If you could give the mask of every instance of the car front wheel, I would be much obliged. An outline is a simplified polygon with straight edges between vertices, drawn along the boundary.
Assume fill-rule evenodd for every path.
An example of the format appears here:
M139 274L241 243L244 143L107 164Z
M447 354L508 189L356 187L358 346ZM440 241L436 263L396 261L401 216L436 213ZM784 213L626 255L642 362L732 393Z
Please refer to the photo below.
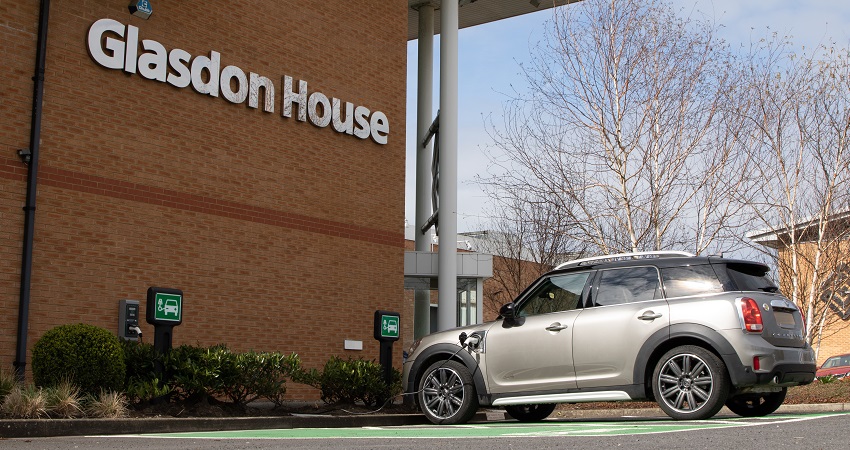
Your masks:
M722 408L728 397L731 383L724 363L719 357L704 348L695 346L680 346L665 353L658 362L653 373L652 386L655 398L662 410L671 417L678 420L699 420L712 417Z
M457 361L449 360L435 362L426 370L421 380L418 396L420 407L427 418L434 424L455 424L468 422L478 410L478 402L472 377L467 367Z
M532 404L528 405L515 405L505 406L505 409L508 414L515 419L521 422L538 422L543 420L553 412L556 406L555 404Z
M787 388L782 388L780 392L753 394L745 394L732 397L727 400L726 405L732 412L743 417L761 417L772 413L780 407L786 396L787 392Z

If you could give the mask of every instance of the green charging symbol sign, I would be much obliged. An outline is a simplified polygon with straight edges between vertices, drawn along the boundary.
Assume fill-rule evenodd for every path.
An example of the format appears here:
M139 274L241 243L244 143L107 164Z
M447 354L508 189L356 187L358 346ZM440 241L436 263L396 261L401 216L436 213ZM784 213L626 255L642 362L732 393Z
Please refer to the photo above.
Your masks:
M155 320L160 321L166 321L181 322L182 314L182 296L180 295L163 293L156 293L155 298Z
M381 315L381 337L392 338L399 338L399 317L391 315Z

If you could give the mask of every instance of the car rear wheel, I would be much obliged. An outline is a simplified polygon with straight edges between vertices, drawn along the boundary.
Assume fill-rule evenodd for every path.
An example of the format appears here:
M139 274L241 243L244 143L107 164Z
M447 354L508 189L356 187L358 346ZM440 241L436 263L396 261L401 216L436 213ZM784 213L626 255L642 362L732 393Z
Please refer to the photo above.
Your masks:
M658 362L653 373L652 384L654 396L662 410L671 417L678 420L698 420L712 417L722 408L728 397L731 383L724 363L719 357L704 348L695 346L680 346L665 353Z
M761 417L772 413L780 407L786 396L787 392L787 388L782 388L780 392L753 394L745 394L732 397L727 400L726 405L733 413L745 417Z
M505 409L508 414L515 419L521 422L538 422L543 420L549 416L554 410L556 406L555 404L531 404L529 405L515 405L505 406Z
M449 360L447 361L439 361L431 365L425 372L420 383L418 398L421 409L427 418L434 424L455 424L468 422L478 410L478 402L472 377L467 367L456 361Z

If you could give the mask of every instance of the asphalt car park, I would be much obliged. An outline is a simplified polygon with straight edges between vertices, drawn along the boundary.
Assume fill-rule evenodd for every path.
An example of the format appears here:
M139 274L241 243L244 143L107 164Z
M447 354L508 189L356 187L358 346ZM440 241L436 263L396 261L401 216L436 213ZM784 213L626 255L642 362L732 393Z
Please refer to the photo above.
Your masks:
M477 423L453 426L421 425L394 427L327 428L227 431L217 432L160 434L155 437L175 439L189 438L198 439L437 439L545 437L568 436L631 436L664 433L683 433L705 430L752 427L778 427L788 423L814 420L848 414L843 412L805 415L781 415L753 418L730 417L693 421L681 421L653 418L621 418L587 421L552 419L536 423L520 423L513 421L503 421L492 423Z
M265 448L310 449L322 450L360 448L415 449L438 449L450 447L466 450L505 448L599 448L618 447L641 449L676 448L683 446L696 449L737 448L845 448L850 436L850 429L846 426L850 413L844 411L798 414L777 414L754 418L720 415L708 420L677 421L659 416L643 418L625 417L587 420L563 419L550 419L537 423L522 423L509 420L453 425L378 426L343 428L309 428L90 436L3 440L3 448L8 450L42 448L61 450L78 448L103 449L115 448L152 450L178 448L212 449Z

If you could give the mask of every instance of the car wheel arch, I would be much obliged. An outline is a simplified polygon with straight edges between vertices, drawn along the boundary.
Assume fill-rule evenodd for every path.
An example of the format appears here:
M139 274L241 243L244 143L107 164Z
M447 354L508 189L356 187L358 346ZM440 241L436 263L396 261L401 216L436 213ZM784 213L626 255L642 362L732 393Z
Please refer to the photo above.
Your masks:
M684 345L693 345L701 347L717 355L728 366L735 363L739 364L735 350L725 338L714 330L706 326L698 324L672 324L669 329L660 330L649 337L644 343L637 355L634 367L633 380L634 384L639 384L643 385L648 398L653 398L651 386L652 372L661 356L672 348Z
M465 350L458 351L458 346L454 344L437 344L430 347L418 355L411 368L410 373L413 374L408 381L407 392L416 392L425 371L435 362L442 360L453 360L461 363L466 366L472 376L479 401L484 406L483 397L489 398L482 372L478 367L478 363L474 357Z

